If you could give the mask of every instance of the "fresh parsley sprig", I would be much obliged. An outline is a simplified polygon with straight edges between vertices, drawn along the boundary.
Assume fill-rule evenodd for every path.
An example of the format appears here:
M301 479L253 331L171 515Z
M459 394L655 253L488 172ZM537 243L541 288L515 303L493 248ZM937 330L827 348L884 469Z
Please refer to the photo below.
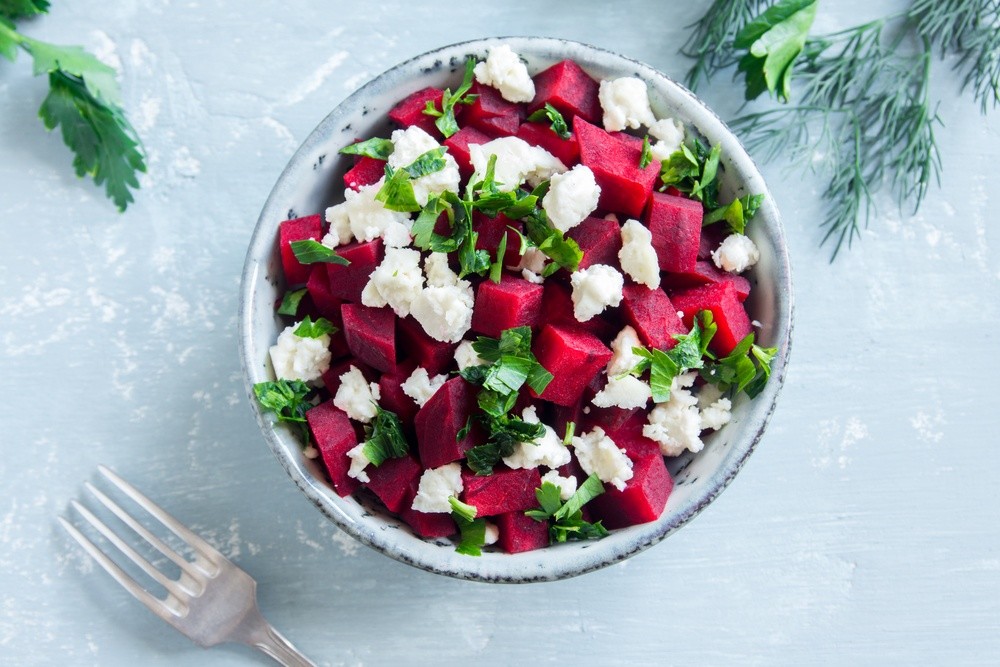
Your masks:
M550 124L550 128L560 139L567 140L571 138L571 133L567 123L561 112L549 103L545 103L544 107L540 108L527 117L528 122L540 122L548 120Z
M550 542L565 542L569 540L598 539L609 534L600 521L592 523L584 521L582 517L582 507L587 503L604 492L603 484L596 474L592 474L582 483L574 494L563 504L559 487L549 482L545 482L535 492L541 509L525 511L526 515L537 521L549 521Z
M254 393L259 403L264 409L275 413L278 421L288 423L297 431L303 443L307 446L312 443L312 436L306 420L305 412L314 405L315 390L306 383L299 380L278 380L258 383L253 386Z
M422 113L435 117L435 125L446 139L459 131L459 127L455 115L455 105L460 104L472 104L478 96L468 94L472 84L476 62L475 58L470 57L466 60L463 81L453 94L450 89L445 89L442 100L442 109L438 110L433 100L428 100Z
M717 178L721 155L721 144L716 144L710 148L698 138L693 138L689 145L685 143L662 163L660 177L663 189L673 187L691 198L702 202L706 209L717 208L718 184Z
M350 155L364 156L380 160L388 160L394 151L394 145L392 140L374 137L367 140L350 144L340 149L338 153Z
M452 517L460 529L460 540L456 548L457 553L476 557L481 556L483 546L485 546L485 519L477 518L478 508L459 501L455 496L450 496L448 500L452 508Z
M743 390L751 398L756 397L763 389L770 376L770 365L777 352L777 348L762 348L754 343L755 335L750 333L740 341L730 354L718 360L711 358L701 368L700 374L707 381L715 384L725 391L732 390L735 394Z
M313 239L305 239L303 240L291 241L289 245L295 257L301 264L328 263L342 265L349 265L350 261L340 255L334 250Z
M370 424L365 426L366 440L363 447L363 453L376 468L389 458L403 458L409 453L409 443L403 431L402 424L397 414L376 405L376 415Z
M383 203L384 207L390 210L409 213L421 211L421 206L417 201L412 182L413 180L444 169L447 163L444 157L446 147L440 146L420 155L410 164L397 169L388 164L385 165L385 179L383 185L375 195L375 199Z
M337 332L339 329L328 320L321 317L314 321L307 314L293 332L297 336L301 338L318 338L324 335L329 335Z
M12 21L39 15L47 13L50 3L46 0L0 0L0 18L5 18Z
M280 315L295 317L297 313L300 303L307 292L307 288L299 288L301 289L287 291L283 296L281 303L276 312Z

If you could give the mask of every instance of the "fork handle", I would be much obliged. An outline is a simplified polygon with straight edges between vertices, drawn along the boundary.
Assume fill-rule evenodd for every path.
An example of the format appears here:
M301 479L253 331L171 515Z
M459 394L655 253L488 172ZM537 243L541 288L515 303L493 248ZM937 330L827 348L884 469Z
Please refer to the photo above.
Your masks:
M286 667L318 667L314 663L293 646L291 642L275 629L257 610L247 616L241 629L233 638L260 651Z

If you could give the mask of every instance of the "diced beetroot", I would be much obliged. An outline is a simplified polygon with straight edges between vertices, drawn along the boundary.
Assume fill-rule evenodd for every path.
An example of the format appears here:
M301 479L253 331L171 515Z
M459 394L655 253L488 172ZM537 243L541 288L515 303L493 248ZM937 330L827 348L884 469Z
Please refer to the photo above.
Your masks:
M355 356L376 370L391 372L396 368L395 314L390 308L373 308L358 304L344 303L341 309L345 334L348 346Z
M283 271L287 286L306 283L309 277L311 267L300 263L296 258L290 244L294 241L312 239L318 241L323 237L322 222L320 215L313 215L281 222L279 226L279 245Z
M363 186L372 185L379 181L384 175L386 162L366 156L361 156L352 168L346 172L343 179L345 186L354 190L358 190Z
M703 208L701 202L662 193L653 192L646 210L644 220L652 235L652 243L657 255L661 270L673 272L693 271L697 259L702 230Z
M333 295L344 300L357 303L361 302L361 293L369 279L370 275L382 260L384 255L383 240L379 238L369 242L353 243L336 248L338 254L349 261L349 265L325 264L330 285L330 290Z
M441 109L444 90L438 88L428 87L411 94L389 111L388 118L404 128L416 125L433 136L439 137L440 133L434 124L435 117L422 113L428 101L432 101L437 109Z
M412 509L412 497L406 501L399 517L408 524L417 535L427 538L449 537L458 531L456 524L449 513L425 513Z
M603 264L615 267L619 266L618 254L622 248L621 225L613 220L595 217L588 217L577 226L567 232L567 236L577 242L583 252L583 256L579 265L579 269L585 269L595 264Z
M677 343L674 334L686 334L691 328L686 328L677 314L679 309L661 289L649 289L642 285L627 285L623 290L623 297L621 309L625 319L635 329L643 345L669 351Z
M463 179L468 178L473 172L469 148L470 145L481 145L489 142L492 137L473 127L469 126L462 128L442 143L448 148L448 153L454 157L459 167L460 173Z
M701 236L699 243L698 260L704 260L711 261L712 252L716 250L728 234L728 229L724 226L720 224L714 224L706 227L702 227ZM668 194L670 193L668 188Z
M504 260L504 266L516 266L520 261L519 247L520 243L518 233L512 230L522 231L523 226L520 221L512 220L501 213L492 218L476 210L473 214L474 224L474 230L479 234L475 248L489 250L492 258L494 258L500 242L505 235L507 239Z
M599 84L572 60L564 60L535 75L534 79L536 94L529 106L529 111L533 112L548 103L561 112L569 120L569 116L577 116L596 124L603 115L598 96Z
M569 138L563 139L552 129L550 124L545 122L528 122L520 125L516 133L517 137L532 145L540 147L547 151L568 166L575 164L579 161L580 148L575 136L571 133Z
M677 288L692 287L706 284L722 282L732 282L740 301L745 301L750 292L751 286L749 280L745 277L720 270L710 261L698 260L693 270L686 272L664 274L662 284L666 287Z
M594 375L604 368L612 356L612 352L595 336L587 330L560 325L546 324L533 343L533 351L540 364L553 375L553 379L540 396L542 399L568 407L577 401ZM538 397L533 391L532 395Z
M474 126L494 138L509 136L514 136L521 124L522 116L518 113L513 111L503 115L490 118L484 118L477 120Z
M349 371L352 365L357 367L368 380L372 382L374 374L368 366L353 358L348 358L330 365L327 371L322 374L321 379L325 387L332 397L335 396L340 386L340 376Z
M342 301L333 294L330 288L326 265L322 263L311 265L310 274L306 286L308 294L320 315L333 322L339 326L340 318L340 308Z
M633 475L622 492L610 484L605 485L605 492L591 501L590 506L595 517L601 520L605 527L612 529L649 522L657 519L662 513L673 487L673 481L665 465L663 458L658 454L641 456L633 461Z
M642 431L647 421L647 415L640 411L629 419L617 429L607 432L608 436L614 441L617 446L625 450L626 454L632 461L636 461L640 458L650 456L662 457L659 444L643 435Z
M520 326L535 327L541 322L544 286L504 273L499 284L486 279L478 285L471 326L473 331L498 339L503 330Z
M400 458L390 458L377 467L372 465L365 468L370 480L366 485L383 503L392 512L399 513L405 505L407 498L411 498L411 487L417 483L422 473L421 463L411 454Z
M463 486L462 501L477 508L477 516L493 516L510 512L522 511L538 507L538 502L534 491L541 486L541 477L537 468L521 469L515 470L496 468L492 475L480 476L463 469L462 476Z
M379 378L380 395L379 402L380 406L397 414L404 426L411 426L418 409L416 402L402 390L402 385L415 368L415 364L411 361L397 365L396 372L383 374Z
M463 458L466 451L476 445L474 433L470 431L462 440L458 440L457 435L464 427L470 414L477 408L476 388L460 377L455 377L445 383L418 412L414 420L420 458L427 468L435 468Z
M552 404L547 417L542 419L543 423L550 425L561 438L566 432L567 423L573 422L576 427L574 432L579 433L584 422L586 416L583 411L584 407L590 407L593 411L593 406L589 406L589 402L582 398L574 404L567 406Z
M345 413L333 405L332 401L326 401L306 411L307 422L330 478L335 492L342 497L348 496L358 488L359 481L347 475L350 466L350 460L345 453L359 444L349 419Z
M411 317L397 320L400 349L401 353L416 364L425 368L430 375L444 374L454 360L454 354L457 344L438 341L430 337L419 323Z
M712 311L714 321L718 328L708 347L721 356L728 355L744 337L752 332L750 320L739 298L735 287L732 282L722 282L675 292L671 300L676 309L684 313L682 318L684 325L690 329L695 315L702 310Z
M616 407L600 408L592 406L590 414L585 416L582 430L591 430L595 427L600 427L607 433L613 432L619 429L631 419L637 413L644 412L640 408L630 409L625 409Z
M510 554L525 552L545 547L549 545L549 536L548 523L544 521L537 521L527 516L521 510L500 515L494 518L494 522L497 526L499 534L498 542L502 550Z
M475 82L469 92L478 96L474 102L466 107L464 112L462 126L472 126L493 137L514 135L517 131L524 116L523 108L519 105L504 100L498 90Z
M563 324L574 328L584 326L575 319L570 289L556 280L547 280L544 284L544 289L542 310L544 322L554 324ZM592 318L585 325L591 332L603 341L609 341L621 330L606 311L599 317Z
M659 164L653 160L644 170L639 167L642 150L642 141L634 136L622 133L611 133L577 118L574 122L574 128L580 147L581 163L591 169L601 190L599 208L621 213L632 218L638 218L644 209L659 175Z

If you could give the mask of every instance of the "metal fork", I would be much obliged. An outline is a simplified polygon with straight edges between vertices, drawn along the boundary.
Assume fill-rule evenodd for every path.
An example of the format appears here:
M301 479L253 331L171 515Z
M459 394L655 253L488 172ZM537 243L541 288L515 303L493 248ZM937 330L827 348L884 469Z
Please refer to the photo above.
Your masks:
M114 579L155 614L201 646L210 647L228 641L239 642L257 649L284 665L316 667L265 620L256 604L256 581L202 539L105 466L98 466L99 473L187 544L196 555L192 563L157 537L110 498L90 483L84 484L95 498L137 534L181 569L177 580L166 576L82 504L74 500L71 505L87 523L101 534L124 555L167 591L165 599L156 597L140 585L69 521L62 516L58 518L63 527Z

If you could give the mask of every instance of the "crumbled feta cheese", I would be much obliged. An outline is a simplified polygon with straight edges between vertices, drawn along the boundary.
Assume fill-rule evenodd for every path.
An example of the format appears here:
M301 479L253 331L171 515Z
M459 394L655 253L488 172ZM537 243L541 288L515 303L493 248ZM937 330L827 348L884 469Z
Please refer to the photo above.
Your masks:
M628 410L643 407L651 397L651 389L647 384L637 377L629 375L622 377L609 377L606 386L593 397L592 402L594 406L603 408L616 407Z
M458 275L452 271L450 267L447 253L437 252L432 252L425 260L425 271L427 279L427 286L434 287L454 286L458 284Z
M642 359L632 351L634 347L643 347L635 329L627 324L619 333L611 343L611 347L613 354L607 366L607 373L609 377L617 376L632 370Z
M347 475L364 483L368 483L370 479L365 469L371 462L364 451L365 443L361 443L346 452L346 456L350 457L351 463Z
M390 137L395 149L388 159L389 166L398 169L408 166L425 153L440 147L439 143L430 135L418 126L411 126L405 129L395 130ZM446 165L442 169L411 180L415 198L418 204L425 207L431 194L439 194L446 191L458 192L460 180L459 168L453 156L446 152L443 157Z
M624 281L623 276L611 266L600 264L595 264L585 269L576 271L571 275L572 295L572 301L574 305L574 316L578 321L583 322L602 312L607 306L616 307L621 303Z
M649 135L659 140L649 148L653 158L659 162L668 159L670 155L679 150L684 140L684 127L679 121L667 118L655 121L649 128Z
M722 398L723 393L718 386L710 383L705 383L699 390L696 396L698 409L704 409L708 407L713 403Z
M473 144L469 146L470 157L474 172L470 182L481 180L485 175L491 154L497 156L494 174L498 191L511 192L526 181L533 187L557 174L567 171L567 167L558 159L540 147L533 146L518 137L501 137L483 144Z
M532 101L535 95L535 87L525 65L509 45L504 44L490 49L486 60L477 64L474 69L475 78L479 83L498 89L505 100L516 103Z
M509 468L516 469L536 468L541 465L551 468L556 468L570 462L571 454L569 450L563 443L561 439L551 427L543 424L544 434L532 443L517 443L512 454L502 459ZM534 406L528 406L522 413L522 418L525 422L535 424L540 423Z
M567 501L576 492L578 484L576 478L572 475L565 477L561 476L557 470L552 470L541 476L541 483L548 482L558 487L560 491L560 500Z
M730 399L726 398L720 398L700 411L701 428L704 430L717 430L731 421L731 411L732 405Z
M605 80L600 83L599 98L603 111L603 124L606 131L620 131L627 128L636 129L643 125L651 126L657 122L650 107L646 82L634 77L623 77L613 80Z
M521 257L519 262L516 266L508 267L515 271L521 271L523 279L533 283L540 284L544 283L544 276L542 275L548 262L548 258L542 251L535 247L529 247Z
M438 375L430 377L427 370L422 367L417 367L409 377L401 384L401 388L406 395L413 399L419 407L423 407L426 403L448 379L446 375Z
M734 273L741 273L755 264L760 258L759 250L752 240L741 234L731 234L725 239L716 250L712 252L712 259L717 267L726 271Z
M417 492L412 503L412 509L426 513L450 513L452 509L448 499L452 496L459 497L463 489L460 463L455 462L447 464L437 468L425 470L420 478Z
M624 490L627 482L633 475L633 463L626 455L625 450L618 447L612 439L606 435L602 428L596 427L590 432L573 438L573 444L579 464L587 474L596 474L602 482L610 483L619 490Z
M345 234L349 226L351 236L360 241L369 241L384 237L387 245L408 245L410 241L409 231L412 227L412 221L408 214L389 210L375 198L382 184L382 180L375 184L361 187L358 191L349 188L344 191L345 203L327 209L326 218L332 225L323 242L325 246L336 247L332 244L335 234L338 245L348 242L351 238ZM345 216L348 223L345 227Z
M499 538L499 528L494 524L488 521L484 522L484 545L491 545L496 543Z
M703 443L700 438L701 420L696 397L687 389L694 383L695 373L686 373L673 378L669 401L657 405L650 413L643 429L643 435L659 444L661 452L666 456L676 456L686 450L697 452L703 448Z
M652 235L649 229L637 220L629 219L621 228L622 247L618 254L622 270L637 283L642 284L651 289L657 289L660 284L660 272L657 254L652 244Z
M455 359L459 369L462 370L471 366L486 365L487 361L481 358L475 350L472 341L464 340L458 346L455 351Z
M301 380L307 382L318 379L329 367L331 358L329 335L324 334L316 338L300 337L293 333L300 323L296 323L283 330L276 340L276 344L270 347L269 353L276 377L285 380Z
M564 174L554 174L551 178L549 190L543 198L542 205L552 226L564 233L577 226L591 213L597 208L601 191L590 168L584 165L578 165Z
M470 281L460 280L456 286L426 287L412 302L410 312L421 325L426 333L436 340L449 343L458 342L471 327L474 299L473 290Z
M362 292L362 304L371 307L379 307L390 306L398 316L404 317L410 314L413 303L423 289L424 277L419 265L420 259L420 252L411 248L387 248L383 260L370 275L369 280Z
M522 278L528 282L535 284L544 284L545 279L542 275L535 273L527 269L523 269L521 273L522 274Z
M356 367L352 365L349 370L340 376L340 384L333 401L335 406L345 412L351 419L363 423L369 423L377 414L377 402L380 398L380 389L378 383L368 383L361 371Z

